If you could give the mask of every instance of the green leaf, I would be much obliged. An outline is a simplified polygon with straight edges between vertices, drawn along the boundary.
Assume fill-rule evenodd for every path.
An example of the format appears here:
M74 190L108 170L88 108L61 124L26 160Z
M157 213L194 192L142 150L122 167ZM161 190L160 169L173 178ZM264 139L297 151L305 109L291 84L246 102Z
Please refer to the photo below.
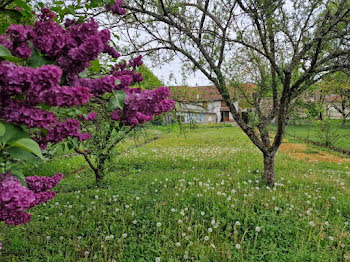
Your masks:
M24 15L20 12L16 10L7 10L8 15L10 16L12 20L16 21L18 24L20 21L23 16Z
M125 100L126 98L126 93L120 90L117 91L112 93L112 96L108 102L107 106L107 110L110 111L112 111L117 108L122 109L123 109Z
M101 71L101 67L100 63L98 59L97 59L95 60L94 60L90 62L91 64L92 65L88 68L94 72L99 72Z
M76 16L76 12L73 6L71 5L70 5L66 8L69 10L70 14L74 15L75 16Z
M4 124L0 122L0 136L4 136L6 131L6 128Z
M99 6L102 2L101 0L91 0L90 3L90 8L94 8Z
M28 66L35 68L39 67L43 65L52 64L55 62L51 60L44 56L39 54L33 47L32 49L32 55L27 61Z
M1 34L5 33L7 29L10 25L10 23L2 22L0 25L0 34Z
M36 159L33 154L22 148L16 147L12 147L7 150L7 151L12 157L18 160L22 160L28 162L35 162L36 160Z
M11 174L17 178L22 185L26 187L27 185L25 181L25 177L23 173L20 170L16 169L12 169L11 172Z
M68 150L70 150L74 148L74 145L72 141L68 141L70 142L67 142L67 146Z
M15 141L11 143L11 146L14 147L19 147L24 149L32 153L42 159L44 159L40 148L36 141L33 140L29 138L22 138L20 139Z
M118 78L115 82L115 85L119 85L121 82Z
M15 62L23 61L21 60L23 59L13 56L12 55L9 49L8 50L5 46L1 45L0 46L0 57L8 61Z
M80 76L78 77L83 78L87 78L89 75L89 71L90 70L86 69L78 75Z
M5 143L7 144L13 141L17 140L21 138L28 138L29 136L23 129L18 126L12 124L1 122L0 122L4 127L5 125L5 134L1 136L0 137L0 141L1 143Z
M106 0L106 3L110 5L113 5L115 1L116 0Z
M25 2L21 0L14 0L14 3L18 6L29 12L32 12L32 8Z

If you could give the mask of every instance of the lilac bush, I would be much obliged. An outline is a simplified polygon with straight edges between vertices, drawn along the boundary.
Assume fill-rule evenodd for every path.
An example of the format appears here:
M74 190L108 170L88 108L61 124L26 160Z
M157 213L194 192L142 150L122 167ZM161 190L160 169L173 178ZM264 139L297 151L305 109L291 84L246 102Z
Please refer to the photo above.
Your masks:
M80 76L100 54L105 53L116 59L121 55L108 43L111 37L108 29L98 30L98 24L93 20L82 23L67 19L63 27L55 22L55 14L48 9L43 9L35 25L11 25L4 35L0 35L0 44L7 48L12 55L22 59L19 63L0 61L0 121L20 126L44 149L50 144L55 144L75 138L80 142L85 141L82 149L80 145L74 145L77 152L82 154L95 174L96 182L100 182L104 174L104 164L112 156L114 147L136 126L152 120L154 116L170 110L175 103L168 99L169 91L164 86L151 91L131 87L143 80L142 74L134 72L136 68L142 65L142 55L130 60L117 63L108 74L99 78L84 78ZM32 218L26 211L30 208L50 200L55 196L55 192L49 190L61 181L63 174L57 174L51 177L30 176L25 179L27 187L23 186L19 180L9 172L0 175L0 220L10 225L18 225L26 223ZM121 8L122 2L120 0L105 8L117 14L125 14L125 10ZM87 113L69 117L61 112L72 106ZM123 93L125 100L117 97ZM97 110L89 111L90 107Z
M118 143L124 139L127 134L137 126L145 123L148 121L153 120L154 116L159 115L172 109L174 105L173 101L168 99L169 91L167 87L160 87L153 90L143 90L140 88L129 87L141 82L143 78L141 74L135 72L137 68L142 65L142 55L133 59L119 63L112 67L110 75L97 79L82 78L76 80L75 84L89 87L92 93L98 96L107 93L119 91L123 91L126 95L122 106L116 107L110 112L106 109L107 106L105 100L99 98L99 103L105 105L103 108L99 106L94 109L95 111L83 116L82 129L87 130L95 130L91 139L86 142L84 148L75 148L76 152L82 154L94 173L97 183L101 182L107 170L106 164L113 156L113 149Z
M26 178L28 188L25 187L9 172L5 174L0 174L0 221L4 221L7 225L18 225L27 223L31 219L31 215L25 212L27 210L37 205L41 204L50 200L55 196L55 192L51 191L47 191L59 183L64 176L61 174L57 174L51 177L43 177L35 176Z

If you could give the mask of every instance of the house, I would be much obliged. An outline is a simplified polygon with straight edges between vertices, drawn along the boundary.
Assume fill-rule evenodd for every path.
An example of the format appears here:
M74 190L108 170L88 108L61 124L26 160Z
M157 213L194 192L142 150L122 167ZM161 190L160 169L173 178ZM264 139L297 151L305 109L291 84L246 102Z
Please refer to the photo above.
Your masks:
M228 108L221 95L215 86L211 85L212 86L198 86L194 87L184 86L177 86L169 87L170 91L170 98L177 102L175 107L177 118L178 116L183 123L212 123L229 122L233 123L235 122ZM237 101L233 104L239 112L244 111L239 106ZM234 88L229 88L230 97L234 97L235 93ZM254 84L244 84L249 87Z
M325 107L327 116L331 119L340 119L344 118L346 119L349 115L350 117L350 102L346 98L350 97L350 95L342 97L342 96L334 94L329 95L325 96L325 103L326 103Z

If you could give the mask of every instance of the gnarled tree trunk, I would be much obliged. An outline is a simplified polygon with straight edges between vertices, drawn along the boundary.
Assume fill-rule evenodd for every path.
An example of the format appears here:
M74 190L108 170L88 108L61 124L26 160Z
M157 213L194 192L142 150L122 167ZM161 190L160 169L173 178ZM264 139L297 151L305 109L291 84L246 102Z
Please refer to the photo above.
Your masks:
M275 154L267 153L263 153L264 163L264 174L263 174L265 182L269 185L271 185L273 186L275 182L275 173L274 166Z

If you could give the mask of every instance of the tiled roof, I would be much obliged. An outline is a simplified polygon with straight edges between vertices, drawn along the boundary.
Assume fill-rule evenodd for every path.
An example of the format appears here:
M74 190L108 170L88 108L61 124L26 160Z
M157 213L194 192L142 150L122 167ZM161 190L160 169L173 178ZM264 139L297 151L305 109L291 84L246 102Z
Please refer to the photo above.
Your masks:
M170 91L170 98L176 101L199 102L220 101L224 100L214 84L210 86L198 86L194 87L184 86L175 86L169 87ZM244 84L244 87L248 89L249 92L251 92L255 89L256 85L248 83L250 84ZM233 87L229 87L229 92L232 97L235 91Z
M326 99L325 97L326 102L331 103L336 102L340 102L342 100L341 97L341 96L333 94L332 94L328 96L326 96Z

